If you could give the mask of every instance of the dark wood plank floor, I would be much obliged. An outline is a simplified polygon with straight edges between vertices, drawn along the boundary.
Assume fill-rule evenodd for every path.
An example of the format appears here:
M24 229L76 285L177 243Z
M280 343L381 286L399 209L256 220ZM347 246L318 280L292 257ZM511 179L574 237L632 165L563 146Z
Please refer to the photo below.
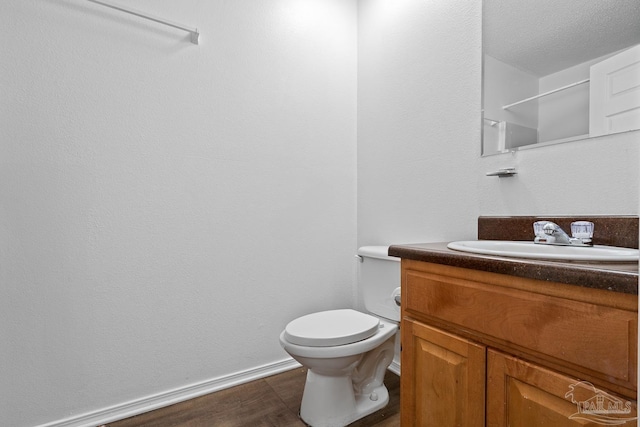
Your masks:
M305 425L298 416L307 369L298 368L293 370L207 395L123 420L107 424L105 427L207 427L211 426L230 427L265 426L276 427L304 427ZM388 370L384 381L390 393L390 402L385 408L351 424L350 427L394 427L400 425L399 401L399 377Z

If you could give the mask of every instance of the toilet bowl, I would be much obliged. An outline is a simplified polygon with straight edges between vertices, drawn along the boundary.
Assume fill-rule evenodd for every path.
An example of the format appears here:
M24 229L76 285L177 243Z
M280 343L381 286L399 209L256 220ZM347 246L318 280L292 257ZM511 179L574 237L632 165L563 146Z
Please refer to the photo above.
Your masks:
M399 264L396 259L386 256L388 247L364 247L357 252L363 261L362 270L371 272L370 282L366 283L366 273L361 276L365 307L376 307L370 314L350 309L329 310L305 315L290 322L280 334L280 342L284 350L308 370L300 411L300 416L304 422L314 427L341 427L353 422L386 406L390 397L383 382L386 371L394 358L399 318L399 308L394 298L398 293L399 275ZM375 311L387 315L380 317Z

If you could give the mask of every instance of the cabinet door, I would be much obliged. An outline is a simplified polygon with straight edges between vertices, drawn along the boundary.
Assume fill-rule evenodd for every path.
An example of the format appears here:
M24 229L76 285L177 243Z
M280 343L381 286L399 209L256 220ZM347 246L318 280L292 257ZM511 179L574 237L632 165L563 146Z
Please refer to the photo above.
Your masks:
M402 333L401 418L402 426L439 427L484 427L486 347L412 320L405 319L402 324Z
M590 383L573 378L524 361L489 348L487 352L487 427L528 427L549 426L553 427L619 425L627 427L636 426L637 409L635 401L631 401L595 387Z

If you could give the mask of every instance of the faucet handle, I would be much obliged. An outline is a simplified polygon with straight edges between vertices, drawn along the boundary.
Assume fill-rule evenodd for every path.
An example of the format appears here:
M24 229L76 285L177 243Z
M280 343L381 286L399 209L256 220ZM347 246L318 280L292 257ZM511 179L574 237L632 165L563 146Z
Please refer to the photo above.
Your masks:
M594 229L594 223L587 221L576 221L571 223L571 227L572 237L580 239L584 243L588 243L592 241Z
M536 243L551 243L555 242L555 237L548 235L544 227L550 222L545 220L540 221L533 222L533 227L535 236L534 241Z
M550 221L537 221L533 223L533 227L535 236L538 237L545 238L547 234L545 233L544 226Z

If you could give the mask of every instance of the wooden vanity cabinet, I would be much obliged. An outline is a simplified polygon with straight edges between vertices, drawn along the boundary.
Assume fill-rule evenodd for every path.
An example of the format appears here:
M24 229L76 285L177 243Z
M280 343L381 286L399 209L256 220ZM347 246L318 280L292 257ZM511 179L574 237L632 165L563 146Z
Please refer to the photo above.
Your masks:
M510 427L601 425L611 421L625 420L624 426L636 425L637 374L637 296L523 278L402 259L402 311L401 334L402 343L401 408L402 426ZM588 411L579 414L579 403Z

